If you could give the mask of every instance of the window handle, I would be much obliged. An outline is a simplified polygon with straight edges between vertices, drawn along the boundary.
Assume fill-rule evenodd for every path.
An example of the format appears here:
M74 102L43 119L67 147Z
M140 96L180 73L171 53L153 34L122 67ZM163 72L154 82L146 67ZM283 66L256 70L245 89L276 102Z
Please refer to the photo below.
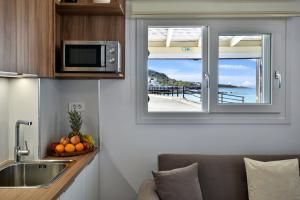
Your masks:
M209 74L205 73L204 75L204 79L205 79L207 84L207 88L210 88L210 79Z
M278 81L278 87L281 88L282 86L282 78L280 73L277 69L274 74L275 75L275 79L279 80Z

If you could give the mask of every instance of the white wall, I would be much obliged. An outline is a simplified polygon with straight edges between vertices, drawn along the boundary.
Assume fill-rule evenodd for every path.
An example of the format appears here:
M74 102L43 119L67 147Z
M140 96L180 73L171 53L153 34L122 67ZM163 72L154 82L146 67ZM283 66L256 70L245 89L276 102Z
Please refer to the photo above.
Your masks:
M60 90L59 81L51 79L41 79L40 82L40 129L39 127L40 135L40 142L41 154L41 158L47 156L47 151L48 145L52 142L59 141L61 135L59 129L60 119L61 115L60 94Z
M42 79L40 81L40 114L41 152L41 157L46 156L48 145L53 142L58 142L62 136L67 136L71 132L68 115L68 108L69 102L85 103L85 111L82 112L83 120L82 132L85 134L91 134L98 142L99 134L99 114L98 87L99 81L95 80L64 80Z
M8 100L9 102L8 95L8 90L9 86L8 79L0 78L0 139L0 162L1 162L8 159L8 143L6 139L8 138Z
M127 48L126 55L126 80L117 81L115 80L101 80L100 115L101 140L104 145L104 152L111 162L109 166L102 165L101 174L110 173L113 168L115 170L114 174L119 174L120 177L103 181L101 186L102 200L113 200L115 195L119 192L119 196L125 195L123 200L131 200L143 180L151 177L151 170L156 169L157 161L157 155L161 153L189 153L212 154L281 154L300 153L300 107L299 105L300 93L299 87L300 83L300 59L299 55L300 49L300 18L295 18L288 21L288 30L287 65L291 71L291 103L291 125L136 125L136 107L135 103L136 99L135 86L135 51L133 38L127 34L126 39ZM127 30L134 33L134 23L133 19L128 19ZM115 181L117 187L112 190L104 190L106 184L110 184ZM123 179L122 186L118 181Z
M81 113L83 118L82 133L86 134L90 134L94 136L95 140L98 140L99 134L99 116L98 85L98 80L59 80L60 90L60 95L61 101L60 99L61 110L60 130L59 130L61 134L66 134L68 135L71 131L68 114L67 114L69 102L80 102L85 103L85 111Z
M104 146L104 148L102 148L100 154L99 153L100 159L100 166L99 170L100 174L100 200L131 200L135 199L136 195L135 192L124 177L111 159L111 155L109 155L107 150ZM124 157L126 158L126 156L124 153Z
M82 131L93 135L96 140L98 140L99 134L99 96L100 92L99 81L95 80L64 80L42 79L40 81L40 125L41 157L46 157L48 145L53 142L58 141L63 136L67 136L70 130L67 113L68 109L68 102L83 102L86 106L86 110L83 114L85 119L83 124ZM99 170L100 176L99 180L100 184L99 188L100 190L101 200L133 199L135 198L135 192L128 184L125 178L121 175L119 170L113 165L110 154L108 156L106 149L102 147L102 150L99 154L100 166ZM112 188L118 188L118 191L112 192L106 192L109 191L113 191ZM121 83L124 81L116 81ZM121 95L117 98L120 99ZM114 121L113 117L111 120Z
M41 157L45 157L47 154L47 149L50 143L59 141L61 137L68 136L71 130L70 127L68 114L69 102L81 103L85 103L85 111L82 112L83 120L82 132L85 134L92 134L96 141L99 141L99 86L100 82L97 80L64 80L42 79L40 81L40 130L41 152ZM100 172L100 168L98 173L94 174L94 176L98 176ZM99 184L95 185L99 190L100 188ZM97 158L95 162L100 162ZM100 158L102 154L98 154Z

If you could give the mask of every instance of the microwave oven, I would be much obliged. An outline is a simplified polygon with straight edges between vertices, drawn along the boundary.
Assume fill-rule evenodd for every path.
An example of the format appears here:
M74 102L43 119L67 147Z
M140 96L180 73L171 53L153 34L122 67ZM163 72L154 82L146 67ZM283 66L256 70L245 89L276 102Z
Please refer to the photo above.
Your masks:
M117 41L63 41L62 44L63 45L62 50L62 66L61 71L66 72L113 72L117 73L121 71L121 64L120 66L121 58L121 52L120 43Z

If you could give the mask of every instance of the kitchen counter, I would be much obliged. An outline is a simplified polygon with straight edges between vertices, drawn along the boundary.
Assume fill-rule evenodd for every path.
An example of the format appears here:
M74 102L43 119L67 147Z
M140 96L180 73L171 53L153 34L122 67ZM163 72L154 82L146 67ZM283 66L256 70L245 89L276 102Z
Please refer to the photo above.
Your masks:
M71 157L47 157L43 160L75 160L65 172L49 186L45 188L23 189L18 188L14 189L15 188L9 189L0 189L0 200L56 200L72 183L76 177L94 158L98 154L98 149L92 152L84 155Z

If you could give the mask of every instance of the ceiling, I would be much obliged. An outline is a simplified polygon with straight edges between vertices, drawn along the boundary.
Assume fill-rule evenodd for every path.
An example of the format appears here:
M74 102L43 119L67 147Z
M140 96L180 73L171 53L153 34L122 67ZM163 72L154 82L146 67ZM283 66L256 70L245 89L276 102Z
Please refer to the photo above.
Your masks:
M148 40L154 42L158 42L167 41L168 37L169 37L170 40L175 42L182 41L198 41L201 37L202 33L202 29L201 27L199 28L149 28L148 33Z
M202 37L202 27L194 27L190 28L186 27L179 27L175 28L165 27L152 27L148 29L148 37L149 47L201 47ZM243 35L245 36L237 35L229 35L225 36L219 36L220 46L236 47L234 46L261 46L262 35Z

